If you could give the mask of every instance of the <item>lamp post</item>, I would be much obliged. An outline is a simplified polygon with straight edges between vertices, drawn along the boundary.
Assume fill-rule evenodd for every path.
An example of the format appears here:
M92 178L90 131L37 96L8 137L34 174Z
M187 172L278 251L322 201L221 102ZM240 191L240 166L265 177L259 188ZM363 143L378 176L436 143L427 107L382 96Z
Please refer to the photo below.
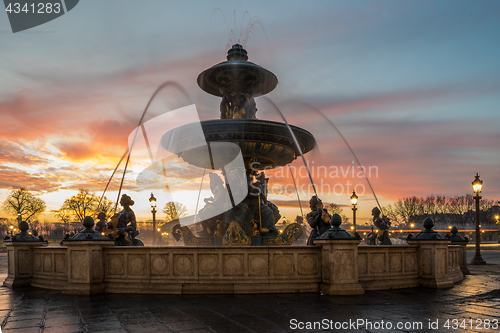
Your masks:
M153 194L152 192L151 195L149 199L152 209L153 223L153 245L156 241L156 203L156 199Z
M358 197L353 189L353 193L350 197L352 206L353 214L353 229L352 227L353 232L356 232L356 212L357 208L356 206L358 201Z
M470 264L475 265L483 265L487 263L482 259L480 252L480 220L479 222L480 214L480 209L479 202L482 197L478 194L481 192L483 181L479 179L479 175L477 173L473 182L472 181L473 190L476 195L474 198L476 202L476 217L475 221L476 233L475 250L475 254Z

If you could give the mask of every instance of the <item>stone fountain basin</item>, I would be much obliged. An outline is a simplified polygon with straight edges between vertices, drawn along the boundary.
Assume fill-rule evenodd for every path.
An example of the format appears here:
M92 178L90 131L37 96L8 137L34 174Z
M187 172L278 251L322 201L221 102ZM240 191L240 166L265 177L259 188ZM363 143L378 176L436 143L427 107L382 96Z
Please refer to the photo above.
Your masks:
M215 65L204 71L198 76L197 81L201 89L210 94L215 96L224 97L220 89L231 90L231 83L240 82L244 87L251 88L253 97L264 95L274 90L278 83L277 76L270 71L258 65L248 61L234 60L230 60Z
M201 132L199 123L191 123L176 128L165 133L161 140L163 148L175 154L191 165L207 169L220 169L231 162L241 153L246 169L252 168L256 170L270 169L287 165L300 156L299 147L303 155L313 149L316 143L313 134L303 129L289 124L290 130L285 123L254 119L219 119L215 120L201 121ZM291 133L291 128L298 144L298 148ZM204 139L207 144L202 144Z

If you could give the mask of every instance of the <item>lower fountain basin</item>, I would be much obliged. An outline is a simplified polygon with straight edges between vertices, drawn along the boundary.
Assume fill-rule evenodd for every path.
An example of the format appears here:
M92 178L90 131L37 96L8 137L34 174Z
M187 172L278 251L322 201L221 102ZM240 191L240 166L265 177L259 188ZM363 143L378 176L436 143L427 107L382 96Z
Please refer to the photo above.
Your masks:
M300 156L299 148L303 155L313 149L316 143L313 134L297 126L289 125L291 129L284 123L254 119L218 119L201 122L202 135L199 129L200 123L192 123L181 126L164 134L161 141L162 147L175 154L191 165L208 169L219 169L234 160L241 151L246 169L262 170L285 166ZM201 135L208 144L199 145L202 140ZM297 144L292 135L291 130L297 140Z

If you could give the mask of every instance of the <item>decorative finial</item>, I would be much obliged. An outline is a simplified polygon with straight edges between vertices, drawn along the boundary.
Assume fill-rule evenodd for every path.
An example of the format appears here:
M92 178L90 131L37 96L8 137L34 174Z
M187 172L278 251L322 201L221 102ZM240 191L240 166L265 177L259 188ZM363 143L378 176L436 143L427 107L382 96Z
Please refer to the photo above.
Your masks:
M333 214L332 218L331 219L331 224L335 229L339 228L342 223L342 219L339 214Z
M407 240L443 240L444 238L440 234L433 230L432 229L434 225L432 218L428 217L424 220L424 221L423 225L425 229L421 231L421 232L414 236L412 234L408 235Z
M110 240L109 238L102 235L97 231L92 229L94 225L94 219L90 216L86 216L83 220L83 225L86 229L80 231L75 235L67 234L64 239L61 243L61 246L64 242L71 241L83 241L90 240L95 241Z
M18 224L18 228L20 232L17 234L12 236L11 238L5 239L6 241L23 242L30 242L34 241L38 242L39 241L44 242L43 237L39 237L39 238L32 235L31 235L27 232L29 228L29 224L25 221L20 221Z
M21 221L18 223L18 227L22 234L25 234L29 228L29 226L27 222L25 221Z
M450 240L453 242L467 242L469 241L467 237L461 237L458 233L458 228L455 226L453 226L450 231L451 234L449 234L445 235L445 238Z
M227 59L228 61L235 60L247 61L248 60L247 51L239 44L234 44L230 50L228 50Z
M325 232L324 234L317 238L317 239L322 240L351 240L356 239L356 240L360 239L359 233L358 235L357 232L354 236L349 234L349 233L339 227L342 223L342 219L339 214L333 214L332 218L331 219L331 223L332 227Z
M94 219L90 216L86 216L83 220L83 225L86 229L87 230L91 230L94 225Z
M432 218L428 217L424 220L424 221L423 225L425 229L429 232L430 232L434 225Z

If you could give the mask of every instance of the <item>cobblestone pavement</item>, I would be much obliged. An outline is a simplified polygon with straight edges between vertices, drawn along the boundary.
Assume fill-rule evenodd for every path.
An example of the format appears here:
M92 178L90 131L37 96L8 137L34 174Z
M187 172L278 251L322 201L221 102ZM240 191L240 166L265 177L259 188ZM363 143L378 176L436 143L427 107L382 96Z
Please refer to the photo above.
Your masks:
M112 294L89 296L79 296L65 295L58 291L49 291L31 287L18 289L0 288L0 319L3 332L20 333L43 332L47 333L96 332L116 333L121 332L187 332L191 333L226 332L244 333L249 332L377 332L499 332L500 328L478 329L476 319L500 319L500 251L482 251L483 257L490 265L469 267L472 273L453 288L447 289L412 288L388 291L370 291L358 296L323 296L317 293L245 295L194 295L190 296L158 295ZM298 330L299 322L320 322L324 320L334 322L332 329L324 330L320 327ZM3 253L0 257L0 278L4 281L6 274L6 257ZM450 321L450 331L443 327L447 319L458 319L457 324L468 325L464 328L451 329L454 322ZM359 320L369 320L373 327L348 325ZM437 329L429 330L429 320L439 325ZM469 261L474 253L468 250ZM398 323L403 323L402 329L397 329ZM344 327L335 329L335 323ZM387 329L390 324L393 329Z

